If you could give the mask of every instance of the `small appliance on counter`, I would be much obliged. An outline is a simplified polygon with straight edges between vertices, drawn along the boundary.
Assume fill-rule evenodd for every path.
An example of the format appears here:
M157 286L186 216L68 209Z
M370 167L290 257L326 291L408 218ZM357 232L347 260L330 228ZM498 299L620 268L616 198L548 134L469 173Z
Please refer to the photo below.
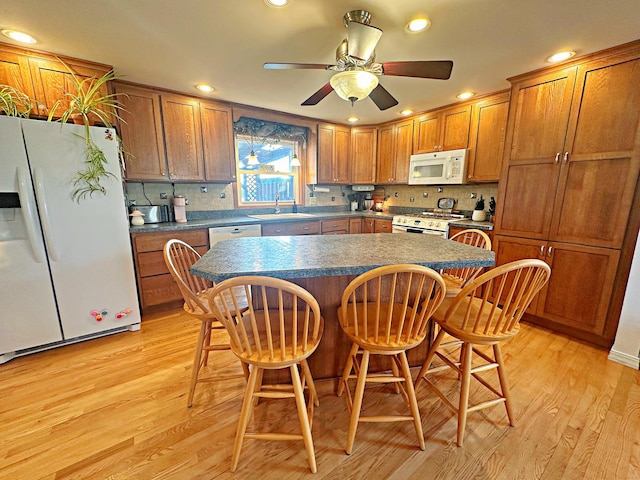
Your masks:
M183 223L187 222L186 213L186 200L184 196L178 195L173 198L174 214L175 222L179 223Z
M148 224L170 222L169 207L166 205L131 205L129 208L131 215L135 211L139 211L144 217L144 223Z

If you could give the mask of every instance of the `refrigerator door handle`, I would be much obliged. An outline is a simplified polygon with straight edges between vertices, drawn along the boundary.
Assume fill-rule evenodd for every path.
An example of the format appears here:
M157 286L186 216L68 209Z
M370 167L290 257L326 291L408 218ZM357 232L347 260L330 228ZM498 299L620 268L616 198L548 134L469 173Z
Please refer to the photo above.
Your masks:
M38 169L34 169L34 187L41 215L41 224L46 244L48 248L50 260L59 261L60 257L58 249L52 235L49 220L49 214L46 199L46 194L44 185L41 179L41 171Z
M29 188L28 175L25 169L19 167L17 170L18 192L23 220L25 225L30 246L34 259L38 263L44 263L45 259L44 254L44 249L39 240L38 229L35 222L36 214L34 207L30 201L28 192Z

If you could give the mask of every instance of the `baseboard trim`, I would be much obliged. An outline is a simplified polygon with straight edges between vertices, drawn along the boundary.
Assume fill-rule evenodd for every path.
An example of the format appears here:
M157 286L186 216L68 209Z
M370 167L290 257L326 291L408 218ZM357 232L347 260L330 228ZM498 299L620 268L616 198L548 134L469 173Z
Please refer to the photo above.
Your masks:
M609 360L628 366L637 370L640 370L640 359L636 356L631 355L621 352L612 349L609 354L608 357Z

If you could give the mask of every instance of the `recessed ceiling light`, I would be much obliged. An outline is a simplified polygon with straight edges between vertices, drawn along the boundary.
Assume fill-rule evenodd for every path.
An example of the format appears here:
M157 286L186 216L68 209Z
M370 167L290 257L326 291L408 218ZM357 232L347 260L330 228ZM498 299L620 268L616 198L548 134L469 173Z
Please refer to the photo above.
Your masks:
M460 93L456 96L458 99L465 100L470 98L474 96L476 94L473 92L468 91Z
M282 7L287 5L289 2L289 0L265 0L265 3L270 6L278 7Z
M431 22L429 18L425 16L421 17L417 17L411 20L407 23L405 28L408 32L412 33L416 33L421 32L427 30L431 26Z
M568 59L574 56L576 52L572 51L562 51L564 52L559 52L555 54L554 54L547 58L547 61L551 63L557 63Z
M19 42L32 44L37 43L36 39L29 35L25 33L13 30L7 30L2 30L2 34L14 40Z
M413 111L409 109L405 109L400 112L400 115L406 116L412 114L413 112Z
M203 92L213 92L214 90L215 89L211 86L206 84L199 84L195 86L199 90Z
M347 118L347 121L353 123L358 122L359 120L359 118L354 116L350 116L352 117Z

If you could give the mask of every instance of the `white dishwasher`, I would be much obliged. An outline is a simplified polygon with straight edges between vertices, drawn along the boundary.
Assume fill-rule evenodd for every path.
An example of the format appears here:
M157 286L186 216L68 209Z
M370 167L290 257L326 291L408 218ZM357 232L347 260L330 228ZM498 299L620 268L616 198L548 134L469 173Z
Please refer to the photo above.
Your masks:
M252 224L249 225L217 227L209 228L209 237L210 247L213 247L214 244L220 241L243 237L261 237L261 225L257 224Z

